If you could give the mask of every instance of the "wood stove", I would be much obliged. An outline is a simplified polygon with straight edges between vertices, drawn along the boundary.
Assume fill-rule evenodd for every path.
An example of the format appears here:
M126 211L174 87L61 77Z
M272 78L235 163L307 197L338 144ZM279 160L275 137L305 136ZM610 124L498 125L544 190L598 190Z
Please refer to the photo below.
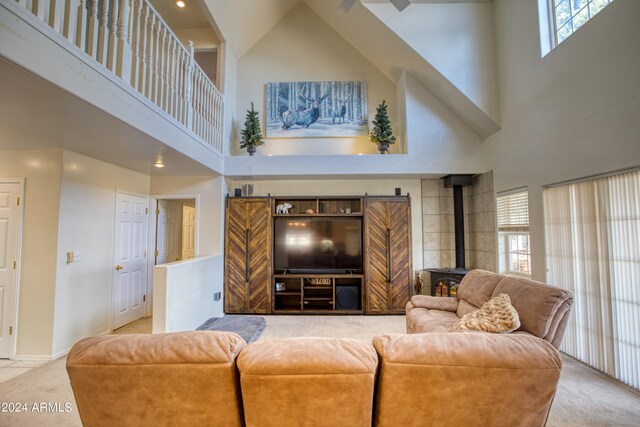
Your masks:
M472 175L448 175L443 178L445 188L453 188L454 208L455 238L455 244L456 264L454 269L441 268L439 269L426 269L430 272L431 294L433 296L453 297L457 296L457 289L462 279L469 271L465 269L464 219L463 188L464 187L472 184Z

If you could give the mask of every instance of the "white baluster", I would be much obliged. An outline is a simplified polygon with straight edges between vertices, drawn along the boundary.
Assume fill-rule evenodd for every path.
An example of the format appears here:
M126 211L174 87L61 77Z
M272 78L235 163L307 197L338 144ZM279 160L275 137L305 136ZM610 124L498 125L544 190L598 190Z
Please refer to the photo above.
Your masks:
M167 29L163 24L162 28L161 39L160 59L159 74L160 78L158 98L158 105L165 111L167 111L165 99L166 93L166 80L165 82L167 64L166 63L167 56L166 55L166 43Z
M17 0L18 3L26 9L28 9L27 4L27 0Z
M95 59L96 57L97 51L98 29L99 25L98 18L98 0L91 0L91 14L89 18L88 30L87 43L87 47L86 52Z
M185 92L186 123L186 125L189 129L193 129L193 106L192 102L193 88L193 82L194 58L194 50L193 43L189 40L188 49L188 56L186 65Z
M118 42L116 58L116 74L124 81L129 82L131 74L131 49L128 40L128 28L127 24L129 19L129 2L126 0L120 0L120 5L118 19Z
M176 114L177 120L184 124L183 110L184 94L183 90L184 64L184 54L185 52L181 45L177 44L177 49L176 80Z
M140 52L141 48L140 44L141 32L140 28L141 24L142 4L143 0L137 0L137 4L134 3L135 7L132 11L131 15L133 16L132 39L133 58L132 71L132 87L137 90L139 89L141 69L140 64Z
M160 81L160 72L159 68L160 66L161 48L160 43L161 39L162 21L158 19L154 35L154 44L153 67L154 78L153 82L150 100L160 106L160 103L158 98L159 88L158 88Z
M110 31L108 40L107 51L107 66L111 71L115 73L116 67L116 61L118 42L118 26L119 4L119 0L111 0L111 9L110 7L111 22Z
M98 41L97 60L103 64L103 65L107 66L108 53L109 31L108 20L109 4L109 0L102 0L102 12L100 25L98 35Z
M156 18L155 14L151 13L150 15L148 32L147 35L147 47L146 70L146 76L147 76L145 89L144 94L149 100L151 97L152 87L154 78L153 67L154 43L154 31Z
M75 28L73 27L74 23L74 13L78 9L74 7L76 3L75 0L65 0L65 4L63 16L63 26L62 33L65 38L72 42L74 41L74 32Z
M63 0L49 0L49 5L48 22L49 26L58 32L60 32L59 17L59 10L58 3L63 4Z
M144 13L143 20L140 31L140 38L141 36L140 45L141 48L139 65L140 71L140 77L139 81L138 90L141 94L145 93L147 74L146 62L147 40L148 27L149 15L150 11L148 5L141 0L141 3L143 3L143 7Z
M46 22L45 16L45 12L46 0L33 0L32 3L32 13L37 16L41 20Z
M76 45L80 48L84 50L85 48L85 39L87 19L87 14L85 6L87 0L79 0L76 17Z
M176 77L177 61L176 40L172 38L170 40L171 44L170 59L170 73L169 77L170 81L170 90L169 111L170 115L177 119L176 100L177 96Z

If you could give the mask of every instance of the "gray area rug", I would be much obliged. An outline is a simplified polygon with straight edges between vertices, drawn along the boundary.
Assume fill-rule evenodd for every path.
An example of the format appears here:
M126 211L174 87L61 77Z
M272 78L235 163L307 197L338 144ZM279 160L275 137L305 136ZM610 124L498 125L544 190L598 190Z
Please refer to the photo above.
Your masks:
M266 320L262 317L258 316L238 315L225 315L224 317L218 318L213 318L209 319L196 329L199 330L224 331L237 333L239 335L248 343L252 342L258 339L266 325Z

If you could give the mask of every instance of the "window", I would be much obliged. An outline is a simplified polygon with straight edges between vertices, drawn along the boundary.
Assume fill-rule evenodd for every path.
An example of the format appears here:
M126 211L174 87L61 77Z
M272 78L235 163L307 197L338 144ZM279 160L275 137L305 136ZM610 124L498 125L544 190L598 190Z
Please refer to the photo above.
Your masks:
M528 198L528 191L520 189L504 193L497 197L497 208L499 240L499 266L500 272L531 276L531 257L529 231Z
M614 0L548 0L551 4L552 17L554 45L557 45L563 41L575 31Z
M570 291L574 294L574 302L560 350L636 388L640 388L640 279L640 171L630 172L544 188L544 203L547 282Z

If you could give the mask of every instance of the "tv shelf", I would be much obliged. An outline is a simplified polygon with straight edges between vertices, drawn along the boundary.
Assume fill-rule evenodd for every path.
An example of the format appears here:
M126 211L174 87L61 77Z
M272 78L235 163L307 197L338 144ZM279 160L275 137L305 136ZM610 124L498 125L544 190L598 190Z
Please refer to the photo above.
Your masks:
M274 274L272 288L273 301L272 312L277 313L296 314L338 314L361 314L363 310L363 288L364 276L353 274ZM341 307L337 300L341 293L346 291L357 294L357 303L349 308ZM285 290L276 290L284 285Z
M296 196L292 197L282 197L274 199L273 208L273 217L290 216L350 216L363 216L362 205L362 197L355 196L321 197L313 197ZM287 214L277 213L277 206L284 203L288 203L292 205ZM316 213L307 213L311 209Z

